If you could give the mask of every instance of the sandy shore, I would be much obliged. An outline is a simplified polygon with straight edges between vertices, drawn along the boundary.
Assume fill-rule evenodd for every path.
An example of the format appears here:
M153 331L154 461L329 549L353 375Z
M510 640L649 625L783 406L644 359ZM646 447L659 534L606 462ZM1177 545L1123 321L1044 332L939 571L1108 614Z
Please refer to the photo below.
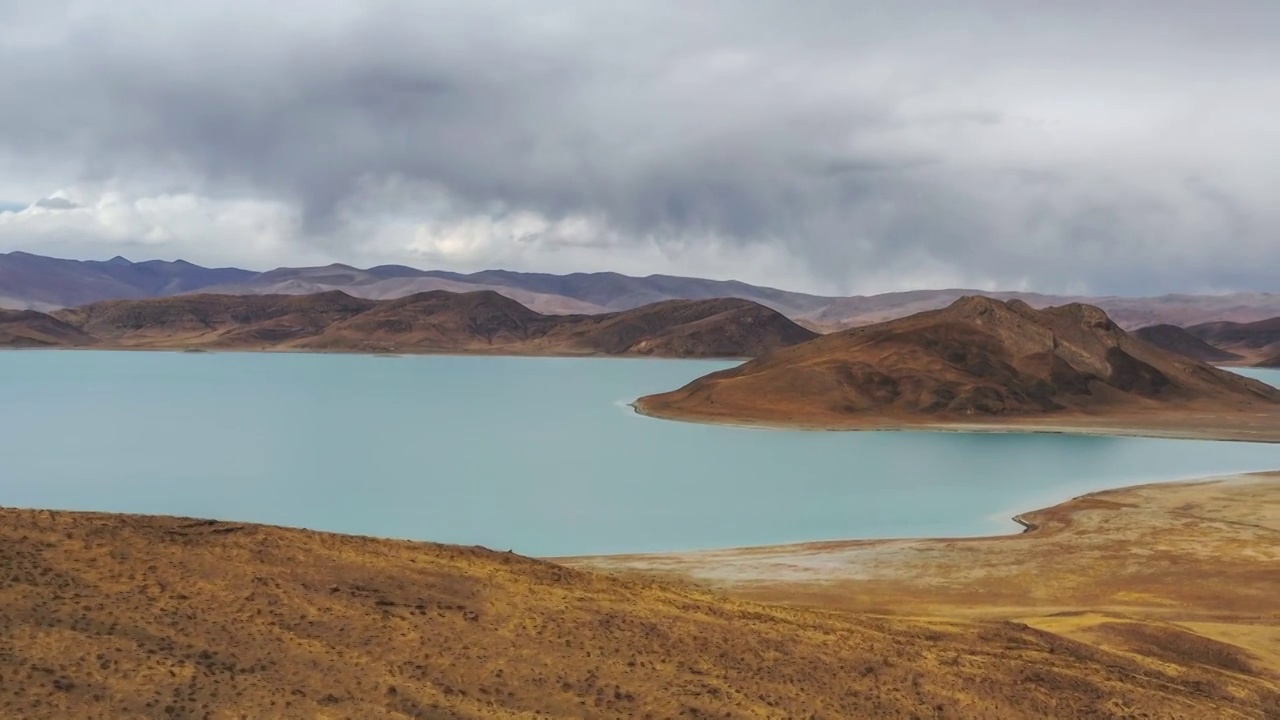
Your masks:
M715 551L561 559L568 565L687 581L745 599L898 616L1016 621L1114 650L1124 644L1115 627L1118 622L1128 627L1120 636L1154 626L1189 634L1180 642L1195 643L1201 638L1235 647L1280 679L1280 608L1274 596L1280 585L1280 471L1124 488L1088 494L1049 508L1024 513L1017 518L1028 530L1020 534L985 538L843 541Z

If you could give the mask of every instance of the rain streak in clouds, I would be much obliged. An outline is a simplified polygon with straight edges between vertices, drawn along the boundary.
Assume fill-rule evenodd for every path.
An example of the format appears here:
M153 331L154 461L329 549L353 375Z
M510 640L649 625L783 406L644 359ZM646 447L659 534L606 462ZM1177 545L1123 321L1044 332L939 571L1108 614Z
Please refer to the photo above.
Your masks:
M453 2L354 0L188 2L0 0L0 248L79 257L162 257L255 267L340 261L366 265L389 262L463 270L494 267L555 272L586 270L705 275L835 294L946 286L1127 294L1280 289L1280 133L1280 3L1187 1L1037 4L922 2Z

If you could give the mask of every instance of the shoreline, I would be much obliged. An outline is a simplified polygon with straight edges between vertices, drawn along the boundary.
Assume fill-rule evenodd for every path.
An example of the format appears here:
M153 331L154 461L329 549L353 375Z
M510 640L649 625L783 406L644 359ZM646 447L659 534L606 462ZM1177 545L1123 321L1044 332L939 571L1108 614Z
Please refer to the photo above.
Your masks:
M390 350L386 351L304 348L211 348L196 346L186 347L86 346L2 346L0 352L56 351L149 352L162 353L217 354L338 355L393 358L442 356L453 357L499 357L522 358L652 360L702 361L717 362L746 362L753 358L742 356L682 356L629 353L569 352L517 352L456 349L444 350Z
M597 560L608 564L633 558L677 558L703 556L722 556L821 551L825 549L888 546L917 543L956 543L1008 541L1030 536L1045 529L1045 523L1030 519L1035 515L1051 514L1073 505L1110 494L1168 490L1212 483L1253 481L1259 479L1280 478L1280 468L1269 470L1221 474L1110 486L1088 491L1032 509L1023 510L1006 518L1022 529L1009 528L1009 532L997 532L972 535L927 535L884 537L855 537L800 541L758 545L746 545L644 552L626 552L576 555L542 556L536 558L547 562L593 565Z
M1107 420L1077 417L1021 418L1022 422L960 422L950 421L918 422L884 421L877 418L852 418L845 422L829 423L797 421L760 420L685 414L668 414L652 411L640 398L628 404L640 416L659 420L767 431L774 430L817 432L939 432L1005 434L1057 434L1099 437L1122 437L1230 442L1280 443L1280 409L1274 413L1256 415L1275 419L1270 423L1260 423L1261 429L1246 427L1230 428L1219 425L1192 427L1137 425L1118 427L1101 424ZM1149 415L1117 416L1111 422L1137 421L1150 422ZM1179 407L1167 410L1168 416L1185 420L1186 414Z
M242 353L312 354L323 355L351 355L379 357L448 356L476 357L619 359L696 360L743 363L752 360L753 356L685 356L627 353L580 352L513 352L506 350L429 349L423 350L389 350L385 351L312 348L233 348L189 346L142 347L134 346L102 345L71 346L67 345L47 346L29 346L9 345L0 347L0 351L97 351L124 352L179 352L195 354ZM1233 361L1212 363L1213 367L1255 370L1276 370L1277 368ZM767 426L773 429L845 429L836 427L830 428L778 424ZM676 420L658 415L650 416ZM692 422L714 422L708 421L688 420ZM742 427L755 427L745 423Z
M850 539L716 550L555 558L568 567L691 585L738 600L888 617L1015 623L1102 647L1114 647L1117 630L1131 629L1145 637L1156 627L1183 633L1186 653L1245 650L1250 662L1280 675L1280 620L1272 603L1276 563L1280 563L1280 469L1133 485L1095 491L1013 516L1023 532L963 538Z

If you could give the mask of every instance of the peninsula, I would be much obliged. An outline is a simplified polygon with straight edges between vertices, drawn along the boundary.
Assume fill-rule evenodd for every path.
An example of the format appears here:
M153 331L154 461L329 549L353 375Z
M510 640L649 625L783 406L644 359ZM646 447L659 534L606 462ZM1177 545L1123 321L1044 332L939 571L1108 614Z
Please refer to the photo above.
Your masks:
M882 429L899 428L1043 430L1280 441L1280 389L1155 346L1122 330L1097 307L1077 304L1038 310L1016 299L1006 302L970 295L944 309L833 334L774 351L742 365L699 378L678 390L639 398L634 407L643 414L679 420L822 429Z

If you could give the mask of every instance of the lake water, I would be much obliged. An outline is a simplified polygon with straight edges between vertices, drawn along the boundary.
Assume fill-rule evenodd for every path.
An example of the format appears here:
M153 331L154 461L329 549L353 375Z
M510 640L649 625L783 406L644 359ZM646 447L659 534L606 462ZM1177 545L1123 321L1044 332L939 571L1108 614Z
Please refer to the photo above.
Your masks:
M972 535L1016 531L1009 516L1093 490L1136 483L1280 468L1280 445L1038 435L897 432L841 433L755 430L669 422L636 416L625 404L639 395L673 388L729 363L659 360L426 357L385 358L345 355L56 351L0 351L0 505L183 515L268 523L360 534L482 545L536 556L707 548L839 538ZM1280 384L1280 372L1252 373Z

